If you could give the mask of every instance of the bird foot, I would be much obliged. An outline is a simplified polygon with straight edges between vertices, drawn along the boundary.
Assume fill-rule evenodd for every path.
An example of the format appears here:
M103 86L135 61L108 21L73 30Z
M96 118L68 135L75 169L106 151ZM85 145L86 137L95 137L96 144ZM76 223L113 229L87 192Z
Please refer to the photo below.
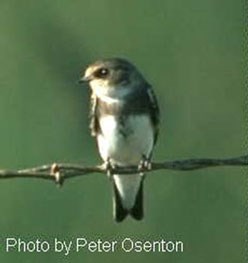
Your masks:
M104 161L104 166L106 170L107 174L107 176L111 181L113 177L113 172L115 169L116 168L115 165L114 165L111 163L109 157L105 163Z
M148 170L151 170L152 168L152 164L150 160L151 159L146 158L148 157L143 156L138 166L138 170L141 172Z

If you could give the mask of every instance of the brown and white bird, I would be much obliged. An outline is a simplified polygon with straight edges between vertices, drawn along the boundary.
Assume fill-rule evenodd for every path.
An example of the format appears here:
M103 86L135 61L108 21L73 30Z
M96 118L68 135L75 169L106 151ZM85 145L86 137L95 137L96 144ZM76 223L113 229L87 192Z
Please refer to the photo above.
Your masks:
M134 65L124 59L119 58L101 59L88 66L81 79L84 82L88 82L92 90L91 109L91 122L90 126L92 135L96 137L97 142L100 155L104 162L112 166L148 165L151 159L154 146L157 140L159 120L159 109L155 95L151 87ZM143 174L112 174L114 194L113 203L114 217L117 222L121 221L129 214L137 220L143 219Z

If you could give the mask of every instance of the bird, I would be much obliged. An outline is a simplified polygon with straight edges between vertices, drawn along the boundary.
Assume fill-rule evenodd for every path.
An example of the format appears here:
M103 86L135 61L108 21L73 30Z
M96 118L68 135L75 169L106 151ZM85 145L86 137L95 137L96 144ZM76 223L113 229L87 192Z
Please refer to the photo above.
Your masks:
M99 153L104 163L109 168L119 167L136 166L140 168L140 171L151 168L151 160L154 147L157 141L159 131L160 113L157 99L151 85L145 79L136 66L126 59L125 58L110 58L100 59L92 63L84 70L80 76L80 82L86 82L91 90L90 125L91 135L96 138ZM140 220L144 217L143 194L143 182L145 177L143 172L135 174L111 174L110 176L113 186L113 216L116 222L122 222L129 215L136 220Z

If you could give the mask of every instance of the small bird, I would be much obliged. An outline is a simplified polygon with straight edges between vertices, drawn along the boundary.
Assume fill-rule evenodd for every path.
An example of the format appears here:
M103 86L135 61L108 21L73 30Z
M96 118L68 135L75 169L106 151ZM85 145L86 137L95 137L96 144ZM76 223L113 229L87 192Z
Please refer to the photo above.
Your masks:
M96 137L98 147L100 155L107 167L124 167L136 165L142 169L150 167L153 149L158 137L159 115L159 110L158 103L152 88L135 66L125 59L119 58L101 59L88 66L79 82L88 82L92 91L91 98L90 127L92 136ZM113 186L113 209L114 219L118 222L123 221L129 213L135 219L140 221L143 217L143 185L144 173L136 174L115 174L111 175Z

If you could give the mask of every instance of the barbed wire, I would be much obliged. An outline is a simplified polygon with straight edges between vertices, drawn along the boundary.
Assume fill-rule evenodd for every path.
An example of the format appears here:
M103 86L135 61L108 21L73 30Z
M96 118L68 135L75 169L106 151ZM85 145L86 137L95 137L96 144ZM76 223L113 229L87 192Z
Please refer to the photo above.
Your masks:
M18 170L0 170L0 179L25 178L42 179L54 181L57 185L62 185L66 179L67 180L71 178L87 175L94 173L107 174L111 173L112 174L132 174L139 173L143 172L148 173L159 170L168 170L185 171L196 170L206 168L222 166L248 166L248 155L245 155L237 157L223 159L213 158L209 158L189 159L169 161L159 162L152 162L149 168L142 168L142 169L137 166L119 167L112 167L110 172L109 168L104 164L93 166L86 166L75 164L71 164L57 163L39 166L36 167Z

